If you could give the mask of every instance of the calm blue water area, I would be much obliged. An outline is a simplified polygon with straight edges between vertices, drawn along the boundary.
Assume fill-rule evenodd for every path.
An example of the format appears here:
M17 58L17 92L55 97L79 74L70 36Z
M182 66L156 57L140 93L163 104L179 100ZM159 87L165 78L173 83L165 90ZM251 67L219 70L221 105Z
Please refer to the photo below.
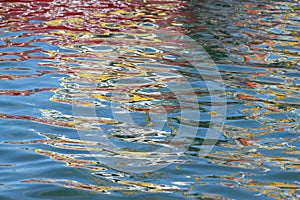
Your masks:
M29 50L33 50L33 48L29 48L19 47L6 47L8 48L4 48L0 49L1 54L2 53L9 52L24 52Z
M19 31L15 32L4 32L0 33L0 38L6 38L18 36L22 36L24 34L29 32L27 31Z
M19 58L19 56L9 55L5 56L0 56L1 59L10 59Z
M38 36L34 36L22 37L16 38L9 40L12 42L31 42L31 41L36 39L45 38L42 36L40 36L36 35Z

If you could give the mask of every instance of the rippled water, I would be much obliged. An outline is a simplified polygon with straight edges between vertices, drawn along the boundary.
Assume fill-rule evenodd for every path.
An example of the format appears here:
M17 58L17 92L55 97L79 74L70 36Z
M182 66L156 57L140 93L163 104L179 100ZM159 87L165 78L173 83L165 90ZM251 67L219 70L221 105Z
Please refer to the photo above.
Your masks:
M299 29L300 19L298 1L159 1L33 1L0 1L0 122L1 126L0 161L0 199L149 199L300 199L299 171L300 167L299 155L300 83ZM151 169L160 164L169 164L167 167L142 173L134 173L130 168L142 166ZM216 66L189 39L183 35L191 37L209 53ZM106 144L103 135L107 136L118 149ZM208 131L216 131L218 137L207 138ZM183 151L176 152L177 159L172 159L174 147ZM186 140L174 140L179 133L184 135ZM154 151L163 147L169 150L160 154ZM112 164L106 162L111 159L120 160ZM193 88L192 92L186 88L186 83ZM201 63L197 69L194 63ZM222 112L225 104L226 114ZM218 69L221 79L214 67Z

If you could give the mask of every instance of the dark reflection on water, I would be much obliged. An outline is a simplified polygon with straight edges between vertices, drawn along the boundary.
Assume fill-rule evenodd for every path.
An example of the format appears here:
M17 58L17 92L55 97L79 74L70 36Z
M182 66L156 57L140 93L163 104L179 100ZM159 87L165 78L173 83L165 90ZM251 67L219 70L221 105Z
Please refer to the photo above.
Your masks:
M300 187L298 180L300 167L299 156L299 86L300 82L299 63L299 2L295 1L177 1L43 1L30 2L24 1L0 1L0 120L1 128L0 198L27 199L39 198L58 199L140 198L177 199L298 199ZM88 151L103 152L95 141L80 140L76 129L103 129L115 143L124 146L124 152L103 155L126 157L126 149L153 148L160 145L170 145L169 140L174 136L179 125L198 129L198 134L184 155L168 167L151 173L132 174L115 170L98 162ZM159 46L180 46L184 49L192 49L185 41L173 39L176 32L188 34L206 49L216 63L226 87L227 114L224 128L218 141L211 141L211 145L215 144L214 148L204 159L198 155L211 118L220 114L211 110L211 105L207 101L209 94L203 80L188 62L169 52L160 51ZM184 108L192 113L200 108L202 119L196 122L191 119L182 119L178 113L180 109L175 95L166 89L166 85L175 83L180 86L183 73L194 87L198 100L192 99L192 94L185 94L190 107ZM74 104L88 107L96 105L97 118L73 117L72 108ZM112 102L119 113L130 113L135 125L114 118L110 111ZM158 30L164 30L164 34L157 34ZM137 156L143 157L142 152L137 152ZM214 95L220 95L220 91L214 91ZM120 46L120 41L127 46Z

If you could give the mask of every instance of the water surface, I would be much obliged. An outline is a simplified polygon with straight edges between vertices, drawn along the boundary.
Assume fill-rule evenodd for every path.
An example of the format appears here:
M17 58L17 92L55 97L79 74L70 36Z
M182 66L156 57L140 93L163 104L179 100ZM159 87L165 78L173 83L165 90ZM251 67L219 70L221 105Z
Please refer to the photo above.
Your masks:
M299 61L299 1L179 1L33 1L0 1L0 124L1 128L0 189L0 199L142 199L292 199L300 199L299 125L300 109L299 86L300 82ZM144 158L144 151L153 151L163 146L167 147L178 146L188 149L175 160L162 160L170 165L157 171L136 174L117 170L92 156L91 151L105 158L119 158L126 161L129 152L136 152L137 158ZM188 60L164 49L179 48L193 53L193 46L183 38L177 37L179 33L190 36L209 53L222 77L222 83L205 67L199 72ZM99 130L100 128L122 151L99 148L96 138L80 137L78 130ZM180 127L198 131L191 144L171 142ZM205 140L206 132L211 129L210 122L218 117L225 120L218 139ZM95 109L97 116L74 115L74 106ZM210 77L214 86L224 86L226 92L219 90L210 91L204 74ZM170 90L171 86L178 88L188 106L180 106L177 94ZM226 115L215 111L212 105L224 105L225 101L227 106ZM184 93L183 83L188 82L194 89L194 93ZM204 158L200 153L204 145L214 147ZM154 165L157 160L150 159L143 163L147 166ZM182 111L189 112L191 116L181 117ZM212 95L219 98L220 102L212 102ZM202 116L198 119L194 119L195 112ZM129 161L118 165L128 165Z

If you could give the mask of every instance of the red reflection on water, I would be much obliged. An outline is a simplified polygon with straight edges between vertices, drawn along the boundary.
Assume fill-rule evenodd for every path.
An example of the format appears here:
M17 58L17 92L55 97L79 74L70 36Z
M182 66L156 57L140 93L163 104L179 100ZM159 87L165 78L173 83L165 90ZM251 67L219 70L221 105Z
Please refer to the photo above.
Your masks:
M40 118L30 116L20 115L12 115L1 113L0 114L0 118L9 119L26 120L34 122L36 122L51 125L64 127L69 128L75 128L75 125L71 123L59 121L52 120Z
M0 90L0 96L29 96L35 93L40 92L46 91L50 91L56 88L36 88L38 89L24 90Z

